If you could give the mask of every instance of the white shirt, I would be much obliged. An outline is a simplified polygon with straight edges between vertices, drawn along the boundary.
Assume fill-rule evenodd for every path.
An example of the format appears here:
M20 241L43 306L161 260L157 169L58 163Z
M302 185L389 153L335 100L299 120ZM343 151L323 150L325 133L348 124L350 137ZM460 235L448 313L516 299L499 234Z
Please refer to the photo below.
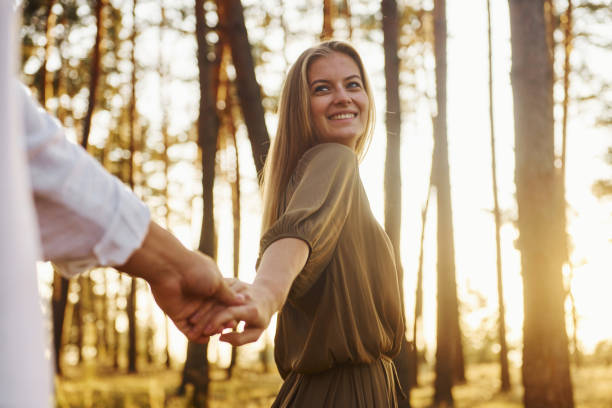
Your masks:
M36 104L25 87L19 84L17 92L25 120L25 137L31 181L39 227L44 260L52 260L69 276L95 266L104 265L122 265L136 248L140 247L148 228L150 217L147 207L115 177L111 175L80 146L68 141L60 124Z
M13 0L0 0L0 293L0 408L43 408L52 406L51 363L45 356L46 338L36 280L35 261L40 258L40 242L44 259L55 260L70 275L96 265L116 265L124 263L134 250L140 247L148 228L150 216L145 206L115 178L110 175L80 147L68 142L60 125L36 105L25 88L15 81L17 28Z

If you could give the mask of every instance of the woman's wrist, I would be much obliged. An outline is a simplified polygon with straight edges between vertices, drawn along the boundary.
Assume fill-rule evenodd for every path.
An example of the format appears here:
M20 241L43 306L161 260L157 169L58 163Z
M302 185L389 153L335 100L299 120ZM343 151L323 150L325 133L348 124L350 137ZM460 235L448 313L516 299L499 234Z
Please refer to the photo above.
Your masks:
M267 277L258 275L253 283L253 288L261 294L266 308L270 312L270 316L281 309L288 295L289 289L282 281L269 279Z

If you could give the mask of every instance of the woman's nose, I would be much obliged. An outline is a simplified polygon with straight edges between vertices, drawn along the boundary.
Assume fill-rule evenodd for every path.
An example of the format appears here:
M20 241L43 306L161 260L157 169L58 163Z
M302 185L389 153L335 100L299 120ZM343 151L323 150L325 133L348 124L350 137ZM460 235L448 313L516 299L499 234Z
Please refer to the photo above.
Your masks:
M334 102L338 104L346 104L351 102L352 100L349 94L346 89L342 88L339 88L335 93L335 97Z

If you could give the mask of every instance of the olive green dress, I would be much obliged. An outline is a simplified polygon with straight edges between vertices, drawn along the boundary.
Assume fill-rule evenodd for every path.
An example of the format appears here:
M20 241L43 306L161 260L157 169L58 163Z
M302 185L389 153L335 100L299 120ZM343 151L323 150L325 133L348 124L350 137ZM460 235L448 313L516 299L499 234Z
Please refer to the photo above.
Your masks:
M351 148L335 143L322 143L308 150L300 160L288 184L283 205L283 214L261 238L260 256L271 243L279 239L290 237L302 239L311 248L308 261L293 283L287 301L279 313L275 341L275 359L281 375L285 381L272 407L368 407L395 407L402 394L391 358L399 352L404 329L398 281L392 246L386 234L373 216L359 176L357 157Z

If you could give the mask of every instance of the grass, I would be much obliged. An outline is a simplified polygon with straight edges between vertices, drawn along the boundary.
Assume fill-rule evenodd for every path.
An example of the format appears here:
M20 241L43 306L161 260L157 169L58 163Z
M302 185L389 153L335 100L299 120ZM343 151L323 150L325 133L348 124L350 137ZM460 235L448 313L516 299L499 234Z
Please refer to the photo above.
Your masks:
M172 370L146 372L135 375L109 373L105 374L97 373L94 368L76 369L69 372L66 378L56 379L56 408L145 408L187 408L192 390L188 389L187 396L177 396L176 391L180 383L180 371ZM210 408L258 408L270 406L281 383L281 380L276 372L264 374L249 370L239 370L231 380L224 380L225 372L217 369L211 373L212 379L210 390ZM477 365L468 367L466 384L454 387L453 392L456 408L522 408L522 388L520 384L520 369L514 368L511 373L513 388L511 392L502 394L498 392L499 384L499 370L497 365ZM581 368L574 368L572 372L576 408L612 408L612 366L589 366ZM432 400L434 374L430 371L423 371L420 375L421 386L411 391L411 400L413 408L427 408Z

